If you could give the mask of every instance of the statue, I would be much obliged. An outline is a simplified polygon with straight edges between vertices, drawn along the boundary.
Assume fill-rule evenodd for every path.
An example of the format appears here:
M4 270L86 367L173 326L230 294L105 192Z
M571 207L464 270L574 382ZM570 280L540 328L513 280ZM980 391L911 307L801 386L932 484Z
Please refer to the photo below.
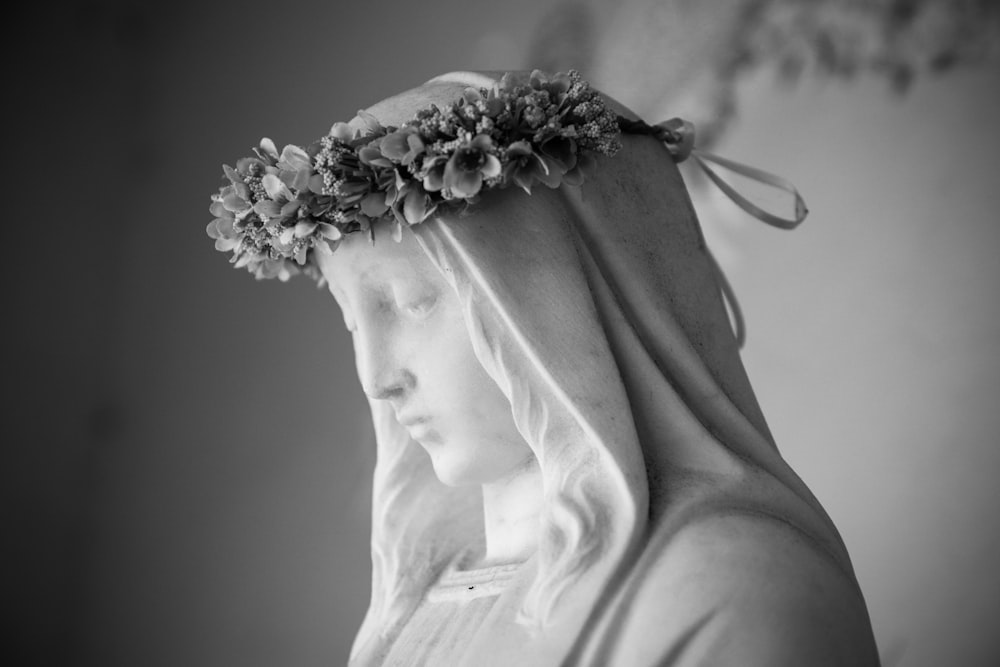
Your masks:
M510 144L503 153L491 142L467 136L449 161L435 159L417 131L394 131L425 109L465 103L487 108L490 99L467 88L488 90L499 84L491 74L451 73L375 105L334 135L341 136L300 155L263 143L261 157L275 178L260 177L269 197L280 206L253 204L274 245L302 265L307 254L343 311L351 331L361 385L370 400L378 446L373 492L372 601L352 650L351 665L878 665L870 623L846 550L825 511L778 454L740 360L721 294L716 271L675 163L649 133L623 135L614 158L598 154L588 161L580 144L561 162L556 150ZM375 178L351 200L350 179L321 176L331 154L373 131L382 153L351 152L351 164L385 164L396 180L386 184ZM235 257L247 256L234 233L251 209L253 184L222 193L212 207L223 213L210 232ZM357 215L347 224L345 215L286 213L297 187L328 212L329 192ZM275 253L243 261L250 269L281 276ZM529 187L508 165L535 169L536 181L559 187ZM422 186L412 185L401 166L423 160ZM323 233L335 251L299 241ZM238 166L239 183L266 169ZM505 178L530 191L489 186ZM572 183L576 166L586 167L582 186ZM607 100L619 115L630 112Z

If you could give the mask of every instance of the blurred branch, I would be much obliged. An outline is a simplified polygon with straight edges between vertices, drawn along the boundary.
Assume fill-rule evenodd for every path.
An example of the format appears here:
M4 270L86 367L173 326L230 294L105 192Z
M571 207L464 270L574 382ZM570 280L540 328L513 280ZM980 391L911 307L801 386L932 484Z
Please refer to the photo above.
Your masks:
M1000 4L989 0L719 0L621 0L611 4L598 0L567 0L554 6L535 31L530 52L532 65L549 71L577 67L598 86L653 121L680 114L699 125L699 145L708 146L718 138L736 113L735 93L738 80L754 71L773 68L781 80L793 84L807 75L848 79L864 75L885 76L894 91L904 93L918 76L947 72L958 67L981 64L995 58L1000 37Z
M821 75L850 78L866 72L886 77L897 92L905 92L918 74L942 73L961 65L979 65L994 56L1000 31L1000 4L989 0L766 0L759 3L756 20L745 33L743 60L748 65L776 65L783 79L793 81L809 70Z

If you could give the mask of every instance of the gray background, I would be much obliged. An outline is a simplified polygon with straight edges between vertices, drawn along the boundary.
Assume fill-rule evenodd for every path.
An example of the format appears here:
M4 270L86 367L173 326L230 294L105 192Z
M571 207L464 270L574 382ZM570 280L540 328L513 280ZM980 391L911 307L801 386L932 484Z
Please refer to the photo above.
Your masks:
M221 162L233 162L265 135L283 143L307 143L368 104L447 70L525 67L532 30L554 1L394 3L247 2L202 4L103 2L21 7L9 22L6 107L16 115L7 131L8 233L3 265L5 422L5 599L20 665L325 665L342 663L367 602L369 485L374 445L347 338L332 299L305 281L259 283L229 267L204 235L209 194L220 184ZM705 231L739 292L751 328L745 361L780 447L834 517L853 555L886 665L995 664L1000 652L994 629L1000 613L1000 534L996 528L1000 378L998 285L998 70L995 66L917 82L908 97L893 97L882 82L804 83L789 90L760 74L740 83L740 112L716 152L789 176L807 197L813 217L795 234L776 232L735 214L730 204L692 180Z

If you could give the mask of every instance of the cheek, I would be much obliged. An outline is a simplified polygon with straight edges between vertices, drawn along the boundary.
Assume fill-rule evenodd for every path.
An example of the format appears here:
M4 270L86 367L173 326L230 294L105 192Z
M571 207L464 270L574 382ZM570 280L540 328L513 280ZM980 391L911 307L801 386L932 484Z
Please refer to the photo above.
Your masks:
M467 395L483 395L488 388L486 383L495 386L480 365L467 334L462 320L451 317L441 318L441 322L428 331L430 341L429 350L433 350L431 358L426 360L428 381L432 376L436 385L446 393L458 400ZM434 390L429 385L427 389Z
M430 332L432 356L424 362L427 366L424 375L426 391L455 422L462 421L467 428L489 429L494 430L498 424L503 424L506 431L506 422L511 422L509 402L500 389L479 362L460 316L455 312L444 325L433 327L434 331Z

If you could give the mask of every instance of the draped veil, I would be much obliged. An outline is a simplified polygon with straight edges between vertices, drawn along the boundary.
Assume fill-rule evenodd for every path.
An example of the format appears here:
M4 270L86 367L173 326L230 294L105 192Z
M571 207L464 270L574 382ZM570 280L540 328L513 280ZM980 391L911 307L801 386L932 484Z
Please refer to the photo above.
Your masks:
M480 362L510 400L516 424L536 454L543 474L545 502L538 555L496 613L517 614L538 664L607 662L628 618L627 610L663 551L684 528L707 517L736 513L778 522L800 535L810 551L836 571L860 600L849 559L837 531L815 498L778 454L741 363L710 257L680 173L662 145L648 136L624 136L622 152L612 158L600 158L581 187L535 188L530 196L515 188L485 193L470 213L435 216L412 229L420 244L460 297L468 333ZM479 488L448 488L437 481L425 455L395 422L390 409L372 401L379 450L373 492L373 577L371 605L351 653L355 664L377 663L439 572L461 550L483 539ZM461 72L445 75L368 109L382 124L401 124L432 103L444 105L459 97L466 86L492 86L493 75ZM486 631L470 640L470 650L505 663L495 652L503 640Z

